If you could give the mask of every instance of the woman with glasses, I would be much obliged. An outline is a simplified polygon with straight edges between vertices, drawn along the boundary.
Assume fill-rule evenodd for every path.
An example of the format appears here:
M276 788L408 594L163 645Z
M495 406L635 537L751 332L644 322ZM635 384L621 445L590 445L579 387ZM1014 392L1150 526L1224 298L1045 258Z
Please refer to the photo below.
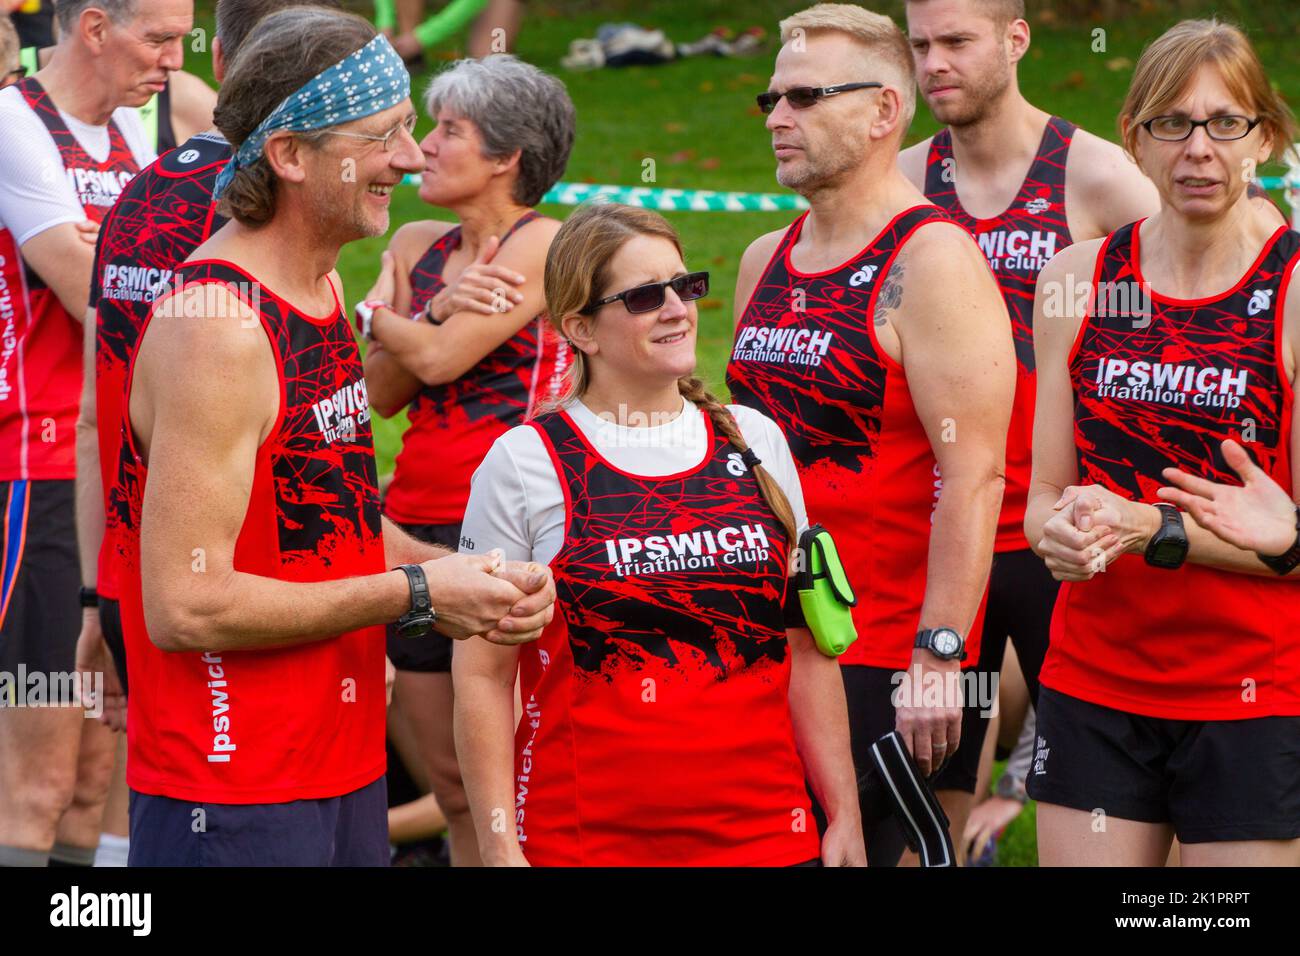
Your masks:
M545 281L548 312L573 349L570 389L557 407L498 439L474 477L461 548L475 554L491 547L550 566L557 582L557 614L539 641L527 648L457 648L454 664L457 743L483 860L498 865L865 865L844 695L835 659L821 655L798 615L795 589L786 585L797 532L806 525L799 481L786 441L774 422L752 409L722 405L694 375L698 299L708 292L708 274L687 272L676 232L655 212L611 204L582 207L560 228L547 259ZM820 846L805 780L830 817ZM516 730L512 704L518 676L524 712Z
M1040 860L1046 865L1162 865L1176 835L1185 865L1300 864L1300 576L1292 563L1222 540L1202 509L1179 510L1159 489L1176 469L1198 480L1234 484L1241 461L1224 455L1233 438L1263 473L1295 495L1300 486L1293 464L1300 446L1293 424L1296 363L1300 350L1300 295L1291 281L1300 251L1300 236L1253 212L1246 190L1255 166L1282 153L1294 138L1295 122L1241 31L1215 21L1183 21L1148 46L1139 61L1119 120L1126 149L1160 190L1161 211L1102 239L1073 245L1051 261L1038 280L1034 334L1039 375L1027 536L1063 586L1057 601L1039 701L1037 744L1027 792L1037 801ZM1079 295L1075 277L1093 276L1088 295Z
M425 106L438 125L420 142L427 162L418 194L423 201L450 212L456 221L426 220L403 225L389 242L379 279L357 312L367 347L365 371L370 403L384 418L406 409L409 423L383 505L387 516L417 538L456 550L472 473L497 437L529 416L539 401L553 393L564 365L564 351L544 316L542 276L546 253L560 223L540 216L533 208L563 173L574 139L574 108L561 82L509 55L457 62L433 79ZM388 654L398 669L395 696L418 739L435 796L448 820L453 865L477 863L476 841L457 766L452 736L451 642L439 635L405 639L390 631Z

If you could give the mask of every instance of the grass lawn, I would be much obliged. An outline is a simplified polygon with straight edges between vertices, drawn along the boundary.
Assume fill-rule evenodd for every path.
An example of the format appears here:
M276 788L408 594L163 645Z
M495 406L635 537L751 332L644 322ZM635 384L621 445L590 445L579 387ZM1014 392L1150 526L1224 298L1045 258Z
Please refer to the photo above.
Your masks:
M648 4L614 0L532 0L517 52L522 57L562 77L578 109L578 138L565 180L640 186L644 159L654 159L657 187L776 191L769 137L752 97L766 87L776 43L752 59L694 59L662 66L568 74L559 64L573 38L594 36L600 23L626 21L663 29L676 41L695 40L720 24L741 30L757 23L774 36L778 19L812 2L661 0ZM1138 12L1123 19L1067 25L1032 17L1033 46L1020 68L1021 87L1032 101L1100 135L1116 139L1115 118L1141 47L1177 18L1152 12L1150 1L1121 4ZM709 269L714 292L700 306L699 354L701 374L720 391L729 347L736 267L750 240L793 219L788 213L669 213L684 240L689 267ZM1300 34L1300 12L1289 0L1231 1L1223 3L1181 3L1178 16L1221 15L1246 27L1275 83L1294 98L1300 87L1300 62L1293 53ZM344 250L339 265L350 304L362 298L374 278L385 238L357 242ZM1009 830L1000 854L1003 865L1034 865L1036 857L1032 806ZM374 420L381 474L390 470L406 420L401 416L390 421ZM393 228L411 219L446 217L422 205L410 188L393 199ZM929 136L937 127L922 104L907 143ZM210 79L210 64L202 54L191 54L186 67ZM201 0L197 25L212 29L211 1ZM891 2L872 7L901 17L901 3ZM542 207L543 213L563 219L566 207ZM1099 30L1104 31L1105 51L1094 52ZM434 60L455 55L451 45L436 52ZM432 124L424 117L416 136L423 135ZM416 90L423 91L424 76L416 76ZM361 12L370 5L350 4Z

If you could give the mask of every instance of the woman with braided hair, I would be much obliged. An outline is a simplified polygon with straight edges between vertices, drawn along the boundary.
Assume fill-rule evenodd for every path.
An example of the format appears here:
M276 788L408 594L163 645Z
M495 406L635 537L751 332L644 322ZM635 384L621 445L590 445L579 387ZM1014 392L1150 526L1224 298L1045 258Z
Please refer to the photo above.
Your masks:
M547 257L544 282L548 313L575 353L567 393L555 408L499 437L474 476L461 548L549 564L556 578L559 612L540 640L528 648L458 647L453 657L457 747L483 861L500 865L865 865L845 701L836 661L819 653L787 581L798 533L806 527L802 493L787 443L775 423L754 410L721 404L695 376L696 300L708 292L708 274L686 272L679 237L660 215L647 210L602 203L577 210L557 232ZM819 844L805 781L830 821ZM524 713L516 728L512 704L518 674Z

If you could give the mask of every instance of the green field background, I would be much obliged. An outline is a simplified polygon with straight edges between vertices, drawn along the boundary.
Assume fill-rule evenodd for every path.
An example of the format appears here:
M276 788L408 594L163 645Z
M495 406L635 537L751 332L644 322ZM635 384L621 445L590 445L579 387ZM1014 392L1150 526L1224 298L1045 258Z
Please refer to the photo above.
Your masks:
M565 181L641 185L643 161L654 159L657 187L777 192L769 136L752 98L765 88L772 67L777 20L810 4L805 2L686 0L656 0L646 3L530 0L517 54L564 79L577 110L579 132ZM1107 138L1117 139L1115 120L1136 60L1145 43L1182 17L1216 15L1246 28L1276 86L1294 102L1300 91L1300 4L1270 0L1258 3L1065 2L1045 4L1027 0L1033 43L1019 70L1021 88L1032 102ZM699 358L701 375L721 393L729 344L736 269L742 252L752 238L790 222L788 213L685 213L667 214L684 239L688 266L712 272L712 294L700 303ZM699 58L658 66L570 74L559 65L572 39L594 36L600 23L625 21L662 29L676 42L694 41L720 25L739 31L757 24L769 32L763 52L746 59ZM374 279L386 237L357 242L343 250L339 263L349 304L361 299ZM1009 829L1000 852L1001 865L1036 864L1032 805ZM406 422L402 415L390 420L374 419L380 474L390 471ZM415 218L451 218L420 203L409 187L392 200L392 229ZM463 38L431 52L431 69L415 76L414 91L422 94L430 72L463 50ZM937 127L922 103L906 142L932 135ZM212 81L208 55L188 53L186 68ZM213 3L198 2L197 26L211 32ZM902 19L902 3L892 2L871 7ZM563 219L566 207L543 206L543 213ZM352 9L369 14L371 5L352 3ZM433 125L423 116L417 138ZM1104 37L1105 50L1093 52L1099 35Z

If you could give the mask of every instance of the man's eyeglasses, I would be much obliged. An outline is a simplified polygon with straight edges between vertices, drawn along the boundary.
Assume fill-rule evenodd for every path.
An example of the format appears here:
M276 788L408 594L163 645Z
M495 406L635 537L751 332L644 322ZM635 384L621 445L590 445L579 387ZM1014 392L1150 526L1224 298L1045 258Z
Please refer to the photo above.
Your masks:
M683 302L699 299L709 292L709 272L695 272L676 277L666 281L638 286L593 302L580 313L588 316L604 305L621 299L629 312L635 314L653 311L663 306L666 299L666 288L671 286Z
M1260 123L1260 118L1251 119L1241 115L1219 115L1200 120L1193 120L1185 116L1172 115L1156 117L1140 124L1155 139L1167 142L1176 142L1188 139L1196 127L1204 127L1208 136L1215 141L1234 141L1244 138Z
M404 129L409 134L413 136L418 120L418 115L412 114L404 120L395 125L392 129L382 135L349 132L330 129L324 130L324 134L356 138L383 143L383 152L392 152L394 148L394 138Z
M757 95L756 100L761 111L765 114L770 114L783 95L794 109L804 109L812 106L821 99L848 91L873 88L883 88L883 84L878 82L858 82L818 88L806 87L795 87L783 92L769 91Z

